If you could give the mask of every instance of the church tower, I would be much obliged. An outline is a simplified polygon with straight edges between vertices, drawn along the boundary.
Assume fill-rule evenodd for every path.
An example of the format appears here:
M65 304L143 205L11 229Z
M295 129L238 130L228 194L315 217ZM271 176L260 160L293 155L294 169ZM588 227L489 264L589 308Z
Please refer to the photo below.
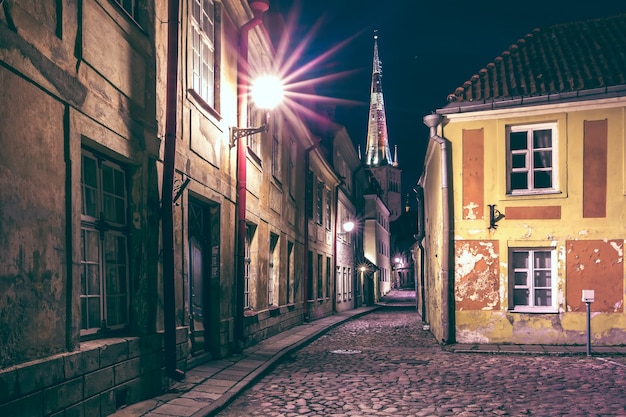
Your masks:
M382 65L379 57L378 46L378 36L375 31L374 36L373 70L372 75L366 151L366 166L380 184L383 192L382 200L390 211L390 221L397 219L402 213L401 188L401 171L398 167L396 147L393 159L387 132L387 126L382 87Z

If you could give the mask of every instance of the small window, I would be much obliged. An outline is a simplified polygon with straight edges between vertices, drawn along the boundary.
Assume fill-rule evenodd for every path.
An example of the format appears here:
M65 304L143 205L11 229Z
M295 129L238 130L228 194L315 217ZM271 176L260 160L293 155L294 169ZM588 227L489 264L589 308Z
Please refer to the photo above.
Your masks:
M555 259L556 251L550 248L538 248L536 249L511 249L509 262L510 266L509 287L509 308L515 311L528 312L556 312L556 263Z
M514 194L544 193L556 191L556 124L543 124L542 125L509 127L507 141L507 193Z

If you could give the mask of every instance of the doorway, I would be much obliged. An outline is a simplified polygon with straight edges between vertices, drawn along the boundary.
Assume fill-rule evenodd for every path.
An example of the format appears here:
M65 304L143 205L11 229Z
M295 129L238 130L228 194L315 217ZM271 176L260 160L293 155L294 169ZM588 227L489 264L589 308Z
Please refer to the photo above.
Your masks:
M189 321L191 348L191 354L197 354L207 352L215 355L219 350L219 286L220 282L219 269L219 206L215 204L208 204L189 197L188 222L189 274L187 301Z

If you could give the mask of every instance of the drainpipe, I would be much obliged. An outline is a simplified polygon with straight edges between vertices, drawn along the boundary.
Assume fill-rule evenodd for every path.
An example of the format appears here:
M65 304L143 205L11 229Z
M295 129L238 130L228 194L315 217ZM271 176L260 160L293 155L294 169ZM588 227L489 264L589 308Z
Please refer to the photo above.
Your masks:
M442 283L442 307L443 343L451 343L452 327L451 319L454 320L454 300L452 296L453 286L450 281L453 277L450 273L450 208L448 182L448 152L447 147L448 141L437 134L437 127L441 124L442 116L437 114L431 114L423 118L424 124L430 128L430 139L439 144L441 152L441 175L442 209L442 242L441 271Z
M237 168L237 183L236 187L237 197L237 210L236 214L237 220L237 226L236 283L236 308L234 328L235 348L238 352L243 349L244 337L244 288L245 284L244 267L246 232L246 199L247 187L246 182L247 172L247 153L246 136L239 136L236 146L237 150L236 164ZM268 0L249 0L250 7L253 11L254 17L240 28L239 37L239 46L237 68L237 86L239 102L237 119L239 127L245 125L246 121L243 115L247 115L248 73L248 36L250 31L257 26L262 25L261 15L270 8Z
M184 372L176 368L176 329L174 259L173 188L175 165L177 122L177 82L178 62L179 0L168 0L168 43L166 97L166 127L164 149L161 207L163 258L164 348L166 373L171 379L180 380L184 377Z

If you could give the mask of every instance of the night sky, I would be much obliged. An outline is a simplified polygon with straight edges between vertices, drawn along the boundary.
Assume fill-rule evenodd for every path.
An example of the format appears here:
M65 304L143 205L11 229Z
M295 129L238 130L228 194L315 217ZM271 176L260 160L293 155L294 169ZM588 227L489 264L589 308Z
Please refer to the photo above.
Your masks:
M411 192L421 173L428 132L422 121L422 117L446 105L446 97L518 40L537 27L626 13L626 0L593 0L467 1L459 0L426 2L421 0L271 0L271 7L286 14L296 10L298 25L292 37L297 43L310 33L314 33L311 43L306 48L299 64L304 64L350 38L348 43L307 73L303 78L313 77L351 71L350 75L315 85L316 92L321 95L354 101L351 105L337 104L336 121L345 125L355 145L365 150L372 64L374 30L378 31L379 53L383 70L382 83L390 144L398 146L399 166L403 172L402 182L403 194ZM317 31L311 32L315 22L322 23Z

